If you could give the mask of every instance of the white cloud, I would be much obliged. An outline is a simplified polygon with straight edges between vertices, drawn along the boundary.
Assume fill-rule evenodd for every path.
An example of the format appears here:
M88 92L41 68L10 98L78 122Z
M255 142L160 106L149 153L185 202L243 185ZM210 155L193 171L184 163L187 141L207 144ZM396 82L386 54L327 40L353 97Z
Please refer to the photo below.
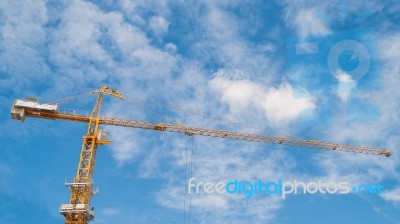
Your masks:
M350 83L354 82L354 81L351 76L352 75L350 75L345 72L341 70L338 70L335 74L335 78L340 82Z
M1 1L0 4L0 31L1 35L0 48L0 72L2 77L0 84L1 89L16 92L21 91L23 86L32 86L33 83L42 83L46 80L45 78L50 72L44 58L45 52L43 51L46 41L46 30L44 26L48 21L47 9L45 1Z
M116 208L106 208L102 210L102 214L104 214L104 216L115 216L120 214L120 211Z
M324 35L330 32L330 30L321 18L317 16L317 9L303 9L296 12L297 14L294 18L293 22L296 28L298 35L302 36L313 35Z
M160 16L152 16L149 21L149 25L152 30L154 33L154 34L159 36L168 33L168 28L170 23L164 18Z
M325 13L333 8L337 7L338 3L336 0L324 1L325 2L317 1L291 0L292 1L286 0L288 1L284 1L285 19L286 24L291 28L295 30L298 36L319 35L324 35L330 33L329 22L332 18L328 17Z
M242 3L239 1L209 1L205 4L200 2L188 11L188 17L196 21L200 25L190 33L199 39L190 49L193 54L198 61L205 64L218 62L220 68L228 70L237 70L249 75L252 79L256 79L265 83L269 83L280 79L282 77L277 74L281 64L280 60L270 58L265 52L270 42L264 42L258 45L253 42L247 41L242 34L248 30L241 30L241 21L226 8L238 6ZM200 9L204 4L208 8L204 12L200 11L194 16L193 11Z
M140 147L138 146L138 142L142 142L143 140L144 139L140 138L134 133L128 130L126 130L122 128L114 127L110 127L112 128L106 128L110 131L112 140L113 141L111 146L112 154L112 155L116 161L118 161L120 165L133 159L140 153Z
M53 76L55 82L62 84L56 88L70 88L73 86L81 85L89 81L97 83L102 81L108 78L108 74L101 70L95 65L100 65L104 68L109 68L113 66L113 60L99 41L102 34L101 28L104 16L97 6L89 2L75 1L71 1L60 14L61 21L59 25L53 28L50 34L49 48L50 56L49 58L50 62L59 67L59 75ZM53 92L59 92L58 89ZM80 88L84 88L82 85Z
M351 94L353 93L353 90L355 90L357 86L357 82L354 81L351 76L345 72L341 70L340 70L335 73L335 77L338 81L336 92L337 95L341 101L346 103L347 102L350 95Z
M129 24L125 22L122 14L118 12L112 12L105 14L103 14L103 18L104 26L107 27L107 33L111 38L111 40L115 43L117 47L124 57L130 58L130 54L132 54L135 50L140 48L149 44L149 42L144 33L136 27Z
M395 58L400 58L400 52L396 49L400 49L400 40L399 42L400 37L400 33L394 33L390 35L381 36L378 48L379 50L380 55L379 56L386 61L394 61L397 59ZM395 65L397 64L392 64Z
M219 94L221 95L221 100L229 105L230 109L233 113L238 113L251 110L251 108L257 108L263 110L267 119L276 124L288 123L295 120L304 110L316 108L316 106L312 98L295 98L292 88L287 82L276 88L266 88L248 80L231 80L223 78L224 77L220 75L224 72L219 70L219 73L215 78L210 81L210 87Z
M235 113L248 109L248 107L252 105L254 101L258 101L264 94L265 90L258 85L248 80L230 80L223 78L218 74L215 78L210 81L210 87L215 91L221 95L221 100L225 102L229 105L232 112ZM224 72L220 70L219 73Z
M389 190L391 191L387 190L386 190L381 194L380 195L383 199L389 202L393 202L400 203L400 187L399 189Z
M124 83L130 85L124 81L140 80L152 80L156 83L169 78L171 71L174 67L176 62L175 56L170 54L170 48L162 49L152 46L143 29L139 26L129 22L123 13L118 11L105 12L95 4L90 2L77 1L68 2L65 6L65 9L60 12L60 23L51 29L50 35L49 48L50 56L49 61L58 66L57 75L53 76L53 82L60 84L55 89L49 90L53 94L56 92L63 94L74 92L77 86L81 89L86 87L85 83L90 83L100 86L102 82ZM124 89L124 85L121 85L120 89ZM131 10L135 10L134 6Z
M314 103L312 98L295 98L293 92L292 88L289 84L285 83L278 88L269 90L266 95L264 103L262 105L269 120L278 123L283 123L287 122L292 121L297 118L302 112L308 109L312 109L316 107L315 103Z
M294 28L298 36L317 35L325 35L332 32L334 27L340 27L344 24L361 25L359 27L368 28L365 25L370 17L376 13L380 13L384 12L390 14L397 9L396 5L389 1L384 2L378 1L354 1L332 0L323 1L313 0L284 0L285 14L285 21L288 26ZM384 21L379 27L386 29L388 25L392 21Z

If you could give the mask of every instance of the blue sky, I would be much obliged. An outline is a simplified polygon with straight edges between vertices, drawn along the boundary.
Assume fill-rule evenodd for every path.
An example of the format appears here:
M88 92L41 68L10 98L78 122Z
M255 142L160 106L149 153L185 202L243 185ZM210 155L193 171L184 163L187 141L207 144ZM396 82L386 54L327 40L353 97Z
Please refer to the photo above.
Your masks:
M15 98L38 97L44 103L98 89L104 85L117 89L127 97L124 101L106 97L102 115L158 122L181 123L190 125L272 135L288 135L351 144L390 148L393 154L390 158L366 155L358 155L202 137L190 138L176 134L107 126L113 143L99 148L94 178L101 191L92 201L96 214L95 223L184 223L184 202L190 200L185 191L186 149L192 164L192 176L204 181L256 180L346 181L353 184L380 183L385 187L382 194L317 195L289 195L286 199L265 195L257 195L250 199L237 195L197 194L191 195L190 223L400 223L399 108L400 62L400 4L395 1L351 1L339 0L317 1L247 1L225 0L185 1L106 0L98 1L0 1L0 149L0 223L63 223L63 218L58 212L59 205L68 202L69 193L64 184L65 177L73 177L76 171L82 138L86 131L86 125L64 121L53 121L29 118L23 123L11 120L10 109ZM240 126L136 100L145 99L248 125ZM90 111L96 97L90 96L69 103L61 104L61 108ZM186 143L193 140L193 154L191 158L192 145Z

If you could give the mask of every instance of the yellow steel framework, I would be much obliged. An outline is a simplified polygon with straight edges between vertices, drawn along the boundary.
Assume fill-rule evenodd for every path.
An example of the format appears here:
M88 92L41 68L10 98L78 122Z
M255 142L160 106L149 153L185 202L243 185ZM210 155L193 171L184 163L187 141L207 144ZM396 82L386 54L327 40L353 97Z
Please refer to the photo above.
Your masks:
M118 98L123 99L122 94L116 91L107 89L109 87L104 87L98 90L92 92L95 93L99 93L94 107L88 121L88 129L87 133L83 138L83 143L77 172L73 182L70 186L71 192L70 203L71 205L82 204L87 205L88 208L81 210L76 210L65 214L66 220L65 224L86 224L92 217L87 213L89 212L91 199L94 191L92 179L94 170L96 154L98 145L109 144L111 140L99 138L100 134L99 129L100 113L104 94L111 95Z
M65 204L61 206L60 211L66 218L66 224L85 224L94 219L93 209L90 207L91 199L95 191L93 185L93 176L97 147L104 144L108 144L112 141L104 137L106 132L99 130L99 125L110 125L154 130L179 133L187 135L197 135L248 141L287 145L338 151L378 155L390 157L391 153L388 149L363 146L356 146L290 137L283 137L244 133L222 130L193 127L177 123L177 124L156 123L144 121L102 117L100 115L103 97L105 95L110 95L123 100L122 94L115 90L111 90L106 86L91 92L93 94L98 94L97 100L90 116L66 113L60 113L56 104L39 104L37 99L15 100L11 113L13 119L24 121L25 117L32 117L59 120L64 120L88 123L88 129L87 133L83 138L83 143L77 173L72 182L65 182L71 191L70 204Z

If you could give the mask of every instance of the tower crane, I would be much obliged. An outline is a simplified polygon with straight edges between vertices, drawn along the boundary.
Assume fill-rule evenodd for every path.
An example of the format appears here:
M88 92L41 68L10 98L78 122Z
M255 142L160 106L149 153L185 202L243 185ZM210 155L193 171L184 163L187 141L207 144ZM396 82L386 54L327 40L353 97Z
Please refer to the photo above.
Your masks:
M63 113L58 110L58 102L52 103L39 103L39 100L35 98L28 98L25 100L16 99L13 104L11 111L11 115L12 119L24 121L26 117L31 117L56 120L65 120L86 123L88 124L87 134L83 136L83 142L78 167L75 178L66 180L65 184L70 189L71 193L69 203L60 205L60 212L66 219L65 224L85 224L95 219L94 210L90 205L92 197L97 192L93 185L93 177L96 155L98 146L111 143L107 132L100 129L100 125L110 125L145 129L168 132L173 132L191 136L197 135L247 141L313 148L336 151L380 155L390 157L391 153L388 149L363 146L357 146L318 141L292 137L284 137L253 134L224 130L220 130L188 126L181 124L155 123L146 121L132 120L110 117L101 117L101 109L104 95L109 95L122 100L123 96L119 91L109 89L107 86L101 88L90 92L92 94L97 94L97 99L90 115L86 116L73 113Z

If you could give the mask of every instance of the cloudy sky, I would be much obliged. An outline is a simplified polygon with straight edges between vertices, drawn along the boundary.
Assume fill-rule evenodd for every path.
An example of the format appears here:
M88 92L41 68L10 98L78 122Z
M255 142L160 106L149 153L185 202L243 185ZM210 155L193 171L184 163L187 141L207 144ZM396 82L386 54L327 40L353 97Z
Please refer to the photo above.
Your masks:
M57 212L60 204L69 202L69 191L64 185L65 177L73 177L76 171L82 138L87 128L84 124L28 118L24 123L10 119L10 109L15 98L38 97L43 102L51 102L71 96L76 96L107 85L124 93L125 101L106 96L102 115L131 119L173 123L270 135L295 136L348 144L389 148L393 157L351 154L202 137L189 137L175 134L108 126L113 144L99 147L94 180L101 193L93 198L96 215L95 223L190 223L209 223L400 223L400 172L399 155L400 63L400 4L396 1L357 1L335 0L321 1L289 0L263 1L212 0L198 1L183 0L171 1L120 0L80 1L5 0L0 2L0 173L0 224L17 223L63 223L63 217ZM243 195L185 194L185 183L190 175L202 181L258 180L345 181L355 184L382 184L384 188L381 194L317 195L289 195L285 200L277 196L259 195L247 200ZM59 105L68 112L75 111L84 114L91 110L96 97L92 95Z

